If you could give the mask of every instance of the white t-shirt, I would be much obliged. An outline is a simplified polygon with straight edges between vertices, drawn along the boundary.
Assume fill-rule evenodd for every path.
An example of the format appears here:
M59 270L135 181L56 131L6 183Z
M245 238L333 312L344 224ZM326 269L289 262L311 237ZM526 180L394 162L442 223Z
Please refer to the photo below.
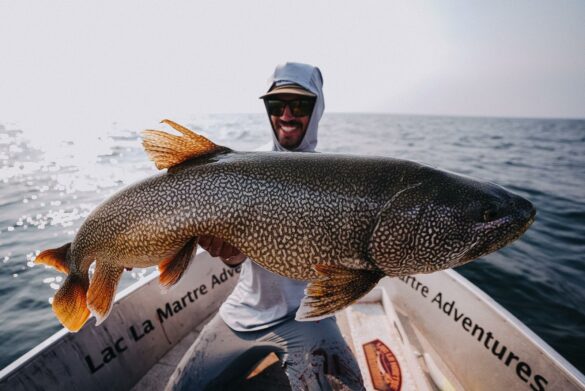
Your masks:
M294 280L275 274L247 259L243 264L238 283L232 292L221 306L219 312L220 316L229 327L237 331L253 331L268 328L294 316L304 295L304 290L307 284L306 282Z

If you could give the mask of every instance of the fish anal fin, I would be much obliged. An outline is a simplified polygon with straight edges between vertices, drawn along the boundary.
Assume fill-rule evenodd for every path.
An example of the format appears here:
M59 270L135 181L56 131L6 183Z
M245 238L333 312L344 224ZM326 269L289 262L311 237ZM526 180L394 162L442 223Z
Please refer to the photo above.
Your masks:
M310 281L305 291L305 296L302 301L299 309L296 314L296 320L306 321L311 320L317 320L331 315L335 312L340 310L348 306L371 290L385 274L379 270L351 269L344 266L318 264L313 267L319 275L317 279Z
M97 260L95 270L89 288L87 296L87 306L97 320L96 325L98 325L106 319L112 307L117 287L124 269L124 266L114 266L109 262Z
M166 119L161 122L170 126L182 134L180 136L157 130L145 130L142 132L143 140L142 144L150 159L154 161L156 167L161 170L173 167L185 161L196 158L215 154L221 152L228 151L226 147L218 146L206 138L172 121Z
M185 243L185 244L174 257L171 257L164 260L157 266L160 273L159 280L160 285L165 288L169 288L178 282L188 267L193 253L196 249L198 237L194 237Z
M67 328L69 331L76 332L83 326L89 317L90 313L87 307L86 294L89 282L87 276L84 277L76 274L70 274L66 279L53 298L52 307L55 314L63 326Z
M69 275L70 269L69 262L67 256L71 243L68 243L58 248L45 250L35 257L34 263L39 264L44 264L50 266L54 268L58 271Z

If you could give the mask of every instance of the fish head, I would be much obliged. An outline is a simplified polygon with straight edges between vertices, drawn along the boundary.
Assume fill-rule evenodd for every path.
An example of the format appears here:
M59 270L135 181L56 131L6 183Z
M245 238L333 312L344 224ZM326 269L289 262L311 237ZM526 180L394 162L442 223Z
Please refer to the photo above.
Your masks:
M380 213L369 244L369 253L373 261L388 275L403 275L432 272L461 265L499 249L519 238L534 221L536 211L531 202L493 183L480 181L460 175L423 166L409 186L395 193Z

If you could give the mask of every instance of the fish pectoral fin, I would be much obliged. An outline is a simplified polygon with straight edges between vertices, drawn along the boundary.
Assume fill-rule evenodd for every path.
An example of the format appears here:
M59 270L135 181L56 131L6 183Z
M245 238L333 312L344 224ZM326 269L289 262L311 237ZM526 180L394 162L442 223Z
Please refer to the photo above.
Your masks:
M68 243L58 248L45 250L35 257L34 263L39 264L44 264L50 266L54 268L58 271L69 275L70 270L69 261L68 263L67 254L72 243Z
M192 256L197 246L198 237L194 237L186 242L179 252L173 257L164 260L157 266L160 273L159 280L160 285L165 288L169 288L178 282L188 267Z
M108 262L97 260L94 274L89 286L87 297L87 305L90 310L97 320L96 325L101 324L107 317L112 307L118 283L124 270L124 266L115 266Z
M182 136L174 135L163 131L153 130L145 130L142 132L143 140L142 144L150 159L153 160L157 168L161 170L175 166L185 161L199 157L212 155L221 152L229 151L229 149L215 144L206 138L172 121L166 119L161 122L170 126L182 134Z
M305 291L305 295L297 312L295 318L300 321L317 320L331 315L335 312L340 310L348 306L371 290L385 274L379 270L351 269L343 266L339 266L320 264L316 264L314 268L320 276L318 279L310 281Z

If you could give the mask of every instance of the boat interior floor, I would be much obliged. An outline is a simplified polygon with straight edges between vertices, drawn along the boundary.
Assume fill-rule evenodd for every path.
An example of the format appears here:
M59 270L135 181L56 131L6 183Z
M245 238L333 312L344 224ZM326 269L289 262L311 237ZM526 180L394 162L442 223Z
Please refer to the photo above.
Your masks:
M164 388L173 372L183 356L196 339L203 328L215 315L215 313L188 334L172 349L155 364L149 371L132 389L132 391L158 391ZM285 391L291 389L286 375L280 364L279 360L274 353L271 353L255 367L248 377L234 383L231 388L240 391L279 390Z
M463 389L453 374L434 351L424 337L409 320L407 316L394 308L389 309L377 301L359 301L345 310L337 313L337 322L344 337L357 358L367 389L378 389L376 382L381 382L391 386L393 382L397 382L399 388L413 390ZM133 387L132 391L155 390L162 390L184 354L196 339L203 327L212 318L210 317L193 330L178 344L155 364L145 376ZM247 377L236 382L230 388L240 391L255 390L290 390L287 378L275 354L271 353L262 361L255 368ZM429 368L428 352L434 357L431 365L435 368ZM446 382L440 388L436 385L442 381ZM437 379L436 371L440 372L440 379ZM427 352L426 358L419 352Z

